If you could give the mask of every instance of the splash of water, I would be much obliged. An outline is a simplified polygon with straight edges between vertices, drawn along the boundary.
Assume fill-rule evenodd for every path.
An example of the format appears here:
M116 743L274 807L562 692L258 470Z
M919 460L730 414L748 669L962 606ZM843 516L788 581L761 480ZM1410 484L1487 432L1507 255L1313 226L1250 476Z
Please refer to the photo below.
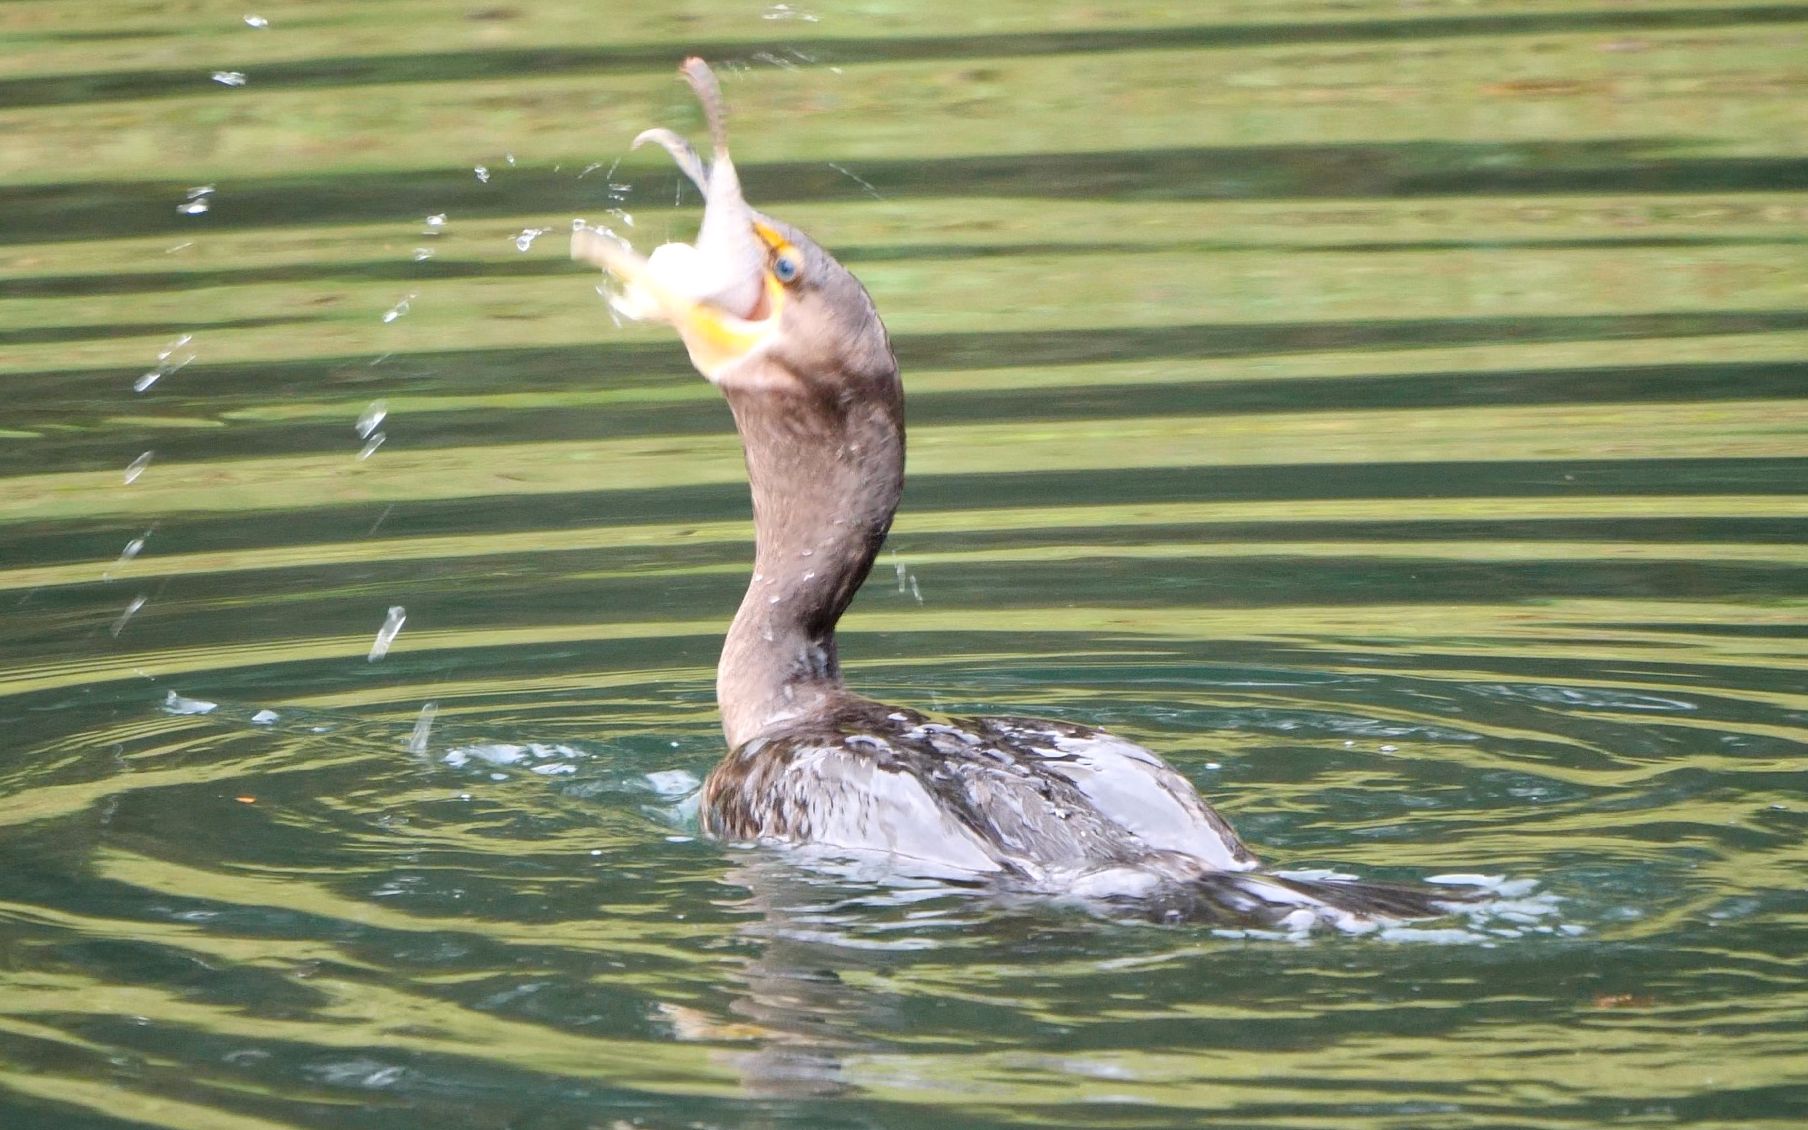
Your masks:
M158 353L155 366L139 377L133 384L134 391L142 394L164 377L173 374L195 359L196 352L189 347L193 341L193 334L182 334Z
M177 206L177 211L184 215L201 215L209 211L211 206L211 198L215 191L215 186L211 185L189 187L185 192L185 201Z
M406 619L405 607L398 605L389 607L384 623L377 634L367 656L367 661L376 662L385 657L402 628Z
M368 439L384 421L388 414L386 401L379 399L370 403L356 421L355 428L360 438Z
M408 752L419 754L427 751L431 729L437 712L437 702L429 701L422 706L407 743Z

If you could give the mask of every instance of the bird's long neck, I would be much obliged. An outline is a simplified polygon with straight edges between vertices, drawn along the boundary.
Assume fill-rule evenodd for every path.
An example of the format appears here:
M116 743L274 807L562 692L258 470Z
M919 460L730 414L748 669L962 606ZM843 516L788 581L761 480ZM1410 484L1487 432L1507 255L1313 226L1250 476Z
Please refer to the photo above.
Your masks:
M820 388L803 383L725 390L743 442L752 493L756 535L754 575L726 639L718 670L717 695L727 742L732 750L776 724L819 710L843 692L834 636L836 624L866 577L893 519L903 483L904 437L901 392L894 372L889 378Z

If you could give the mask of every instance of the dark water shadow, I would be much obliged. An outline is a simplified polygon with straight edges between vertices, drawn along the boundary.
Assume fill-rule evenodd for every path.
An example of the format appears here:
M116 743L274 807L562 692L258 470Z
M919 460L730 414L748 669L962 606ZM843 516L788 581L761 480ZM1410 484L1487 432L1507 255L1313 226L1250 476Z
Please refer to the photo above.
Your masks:
M1646 194L1774 192L1808 189L1808 157L1683 156L1681 140L1649 137L1586 141L1490 142L1428 141L1372 144L1205 146L1081 153L1056 152L931 159L912 157L858 162L858 174L888 197L930 199L965 196L1108 201L1313 200L1563 194ZM610 197L602 184L570 172L520 168L482 184L465 167L236 179L215 193L205 218L177 214L185 185L172 181L88 181L0 186L0 241L20 244L253 228L418 220L429 213L450 212L467 218L521 214L595 215L626 202ZM823 161L738 164L750 198L774 213L798 202L848 199L851 186L846 174ZM669 200L669 181L661 178L656 193Z
M906 374L914 368L961 369L1186 358L1245 357L1276 353L1382 350L1473 345L1686 337L1790 331L1808 327L1808 310L1746 310L1665 314L1557 315L1538 317L1469 317L1275 323L1233 323L902 335L893 340Z
M942 390L914 395L909 415L915 426L963 424L990 420L1095 422L1169 415L1293 414L1382 410L1610 404L1677 404L1808 397L1808 366L1778 362L1466 372L1245 381L1120 383L1041 390L976 391ZM412 410L391 425L412 450L459 448L477 453L496 442L584 442L633 437L728 434L726 407L711 398L574 409L567 406L510 409L501 431L493 413L468 410ZM297 455L351 450L349 425L246 422L220 418L225 412L266 402L271 389L210 393L182 383L134 406L154 405L159 415L227 426L167 431L157 439L159 457L186 463L237 457ZM0 472L113 468L119 461L118 404L105 404L83 411L79 398L63 413L41 403L38 410L57 424L55 455L0 448Z
M1808 242L1808 238L1780 232L1766 235L1614 236L1538 239L1479 237L1472 240L1331 241L1312 243L1235 242L1220 240L1173 241L1160 244L1097 242L975 243L871 245L840 245L835 250L836 258L851 266L883 262L933 262L1068 255L1211 254L1247 252L1301 254L1404 254L1476 251L1609 251L1791 246ZM103 275L38 275L0 280L0 299L82 297L149 294L253 285L302 285L351 282L414 282L482 278L569 278L573 268L563 259L524 258L516 261L461 260L438 257L421 262L390 260L326 264L284 264L256 267L107 273Z
M1752 5L1737 7L1518 13L1313 21L1308 23L1225 23L1156 27L889 38L788 36L781 39L697 40L678 48L666 44L569 47L544 46L272 61L256 66L256 88L289 90L379 84L520 79L523 75L622 75L670 70L685 53L740 65L793 65L797 62L855 64L1069 55L1095 55L1154 50L1221 50L1317 44L1343 45L1502 36L1681 31L1808 23L1808 11L1796 5ZM211 81L204 69L164 68L23 77L0 82L0 104L17 107L179 97L209 90ZM483 17L508 19L506 8L480 13ZM95 34L44 36L89 41ZM126 34L106 33L105 39L129 38Z
M1756 309L1666 313L1257 322L900 334L891 338L908 384L912 371L1012 368L1095 363L1250 357L1326 351L1350 352L1485 345L1677 338L1791 332L1808 328L1808 311ZM217 365L191 364L181 374L188 394L211 399L257 389L261 398L283 390L318 389L323 378L336 385L387 384L404 377L412 389L446 393L491 387L499 374L507 373L510 391L641 388L673 379L696 379L680 351L663 341L630 342L601 340L590 345L412 352L387 358L380 366L366 356ZM9 375L9 389L43 403L132 379L136 368L102 367ZM1602 369L1605 379L1619 373L1636 380L1682 374L1660 365ZM1768 368L1749 374L1766 382L1780 378ZM155 332L168 333L181 326L161 326ZM95 336L117 336L101 326ZM1569 370L1551 370L1552 380Z
M571 276L573 269L565 259L526 259L501 262L436 258L419 262L399 259L360 262L348 261L325 264L281 264L242 268L224 267L97 274L39 275L0 280L0 299L82 297L155 294L228 287L361 282L424 282L455 279Z
M1414 502L1433 499L1607 497L1672 499L1729 494L1769 497L1797 496L1808 477L1808 458L1757 458L1315 464L1180 468L1158 476L1141 469L930 475L912 472L907 481L903 514L925 511L1048 506L1051 498L1082 498L1094 505L1337 500L1399 503L1392 520L1410 520ZM697 524L748 519L747 487L739 482L646 489L597 489L514 497L503 495L393 503L364 501L305 504L299 500L279 511L168 515L156 524L156 553L224 551L268 543L276 535L286 544L332 544L361 537L393 538L458 536L480 529L491 535L591 526L673 523L680 534ZM140 526L109 516L3 527L9 559L112 561Z
M170 323L100 323L16 328L0 332L0 345L48 344L170 334L174 332ZM286 313L279 315L209 320L185 319L179 327L185 331L248 329L272 326L298 324L322 320L322 316Z

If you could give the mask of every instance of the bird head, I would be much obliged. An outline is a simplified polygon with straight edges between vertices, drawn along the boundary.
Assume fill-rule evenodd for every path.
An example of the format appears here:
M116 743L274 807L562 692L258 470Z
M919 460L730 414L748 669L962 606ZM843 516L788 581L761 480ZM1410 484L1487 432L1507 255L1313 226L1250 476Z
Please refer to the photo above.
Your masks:
M680 71L702 103L712 140L712 159L706 164L685 138L665 128L648 129L634 139L634 147L653 142L665 149L704 195L704 214L695 243L665 243L643 258L626 240L605 229L581 225L572 236L572 258L603 268L621 287L610 301L618 312L633 319L669 322L677 331L695 367L707 379L723 388L756 389L896 373L888 339L869 295L853 275L803 232L749 207L728 149L722 96L716 78L702 59L690 58Z

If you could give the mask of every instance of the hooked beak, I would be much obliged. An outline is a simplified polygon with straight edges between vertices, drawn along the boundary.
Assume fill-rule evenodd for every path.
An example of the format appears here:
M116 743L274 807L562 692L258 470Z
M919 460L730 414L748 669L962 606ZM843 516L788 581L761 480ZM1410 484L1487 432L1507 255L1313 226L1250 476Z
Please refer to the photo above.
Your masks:
M649 129L634 139L634 148L650 140L664 147L705 195L705 213L695 244L669 243L656 249L650 258L641 256L627 242L608 230L581 225L572 235L571 256L606 270L623 288L610 302L620 314L639 320L662 320L676 327L698 371L712 380L777 337L786 291L770 269L770 255L784 240L758 219L743 198L737 174L728 153L722 100L715 78L701 58L687 59L680 71L702 102L714 145L713 162L706 167L689 143L668 129Z

